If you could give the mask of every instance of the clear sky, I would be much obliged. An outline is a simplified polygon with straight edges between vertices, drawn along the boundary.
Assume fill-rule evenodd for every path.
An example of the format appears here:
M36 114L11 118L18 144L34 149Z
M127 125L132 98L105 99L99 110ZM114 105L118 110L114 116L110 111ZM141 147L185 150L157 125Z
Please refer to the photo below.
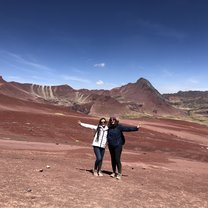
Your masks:
M135 82L142 77L148 79L160 93L175 92L182 90L208 90L208 0L203 0L0 0L0 73L6 81L15 81L23 83L30 83L48 85L56 85L67 84L76 89L84 88L89 89L111 89L131 82Z

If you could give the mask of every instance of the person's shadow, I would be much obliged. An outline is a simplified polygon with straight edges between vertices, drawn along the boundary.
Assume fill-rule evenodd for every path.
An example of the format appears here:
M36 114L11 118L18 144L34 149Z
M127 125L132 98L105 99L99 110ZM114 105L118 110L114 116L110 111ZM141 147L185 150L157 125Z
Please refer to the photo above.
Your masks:
M93 174L93 169L85 169L79 168L80 171L86 171L92 174ZM112 171L102 170L102 173L110 176L112 173ZM123 175L122 173L122 177L123 176L125 177L129 175ZM77 167L77 169L78 169L78 168Z
M83 169L79 168L80 171L86 171L91 173L92 175L93 173L93 169ZM103 170L102 171L103 174L111 175L113 173L111 171Z

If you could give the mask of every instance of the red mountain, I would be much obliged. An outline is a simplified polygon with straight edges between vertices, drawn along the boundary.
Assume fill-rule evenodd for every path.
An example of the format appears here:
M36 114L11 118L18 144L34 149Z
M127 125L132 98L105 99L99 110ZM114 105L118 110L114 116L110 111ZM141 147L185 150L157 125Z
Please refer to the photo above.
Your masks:
M127 104L131 110L150 114L167 115L179 115L183 112L177 111L179 110L175 108L170 105L157 90L153 87L149 81L143 78L141 78L135 83L130 83L121 87L117 88L111 90L111 95L118 100L123 103Z
M15 82L7 82L0 76L0 94L19 99L41 103L63 106L68 106L70 109L92 115L100 115L131 116L137 116L141 114L155 115L164 116L168 115L175 116L179 116L184 115L184 112L175 108L169 104L157 90L152 86L150 82L145 79L141 78L135 83L130 83L126 85L110 90L88 90L86 89L76 90L71 87L67 85L55 86L48 86L29 84L23 84Z
M17 86L13 83L7 82L4 80L3 79L1 75L0 77L0 94L2 94L10 97L17 98L23 100L33 100L34 98L34 96L27 91Z

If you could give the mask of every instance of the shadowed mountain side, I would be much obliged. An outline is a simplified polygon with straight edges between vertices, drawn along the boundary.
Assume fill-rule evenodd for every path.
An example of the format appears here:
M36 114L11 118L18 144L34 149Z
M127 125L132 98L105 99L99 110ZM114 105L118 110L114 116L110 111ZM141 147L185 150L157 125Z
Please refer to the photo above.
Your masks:
M184 92L182 91L177 92L179 93L169 94L165 94L163 95L171 104L177 108L182 109L187 111L189 116L197 120L202 121L208 121L208 91L188 91Z
M121 116L125 114L129 114L131 112L127 106L127 105L120 103L116 100L113 98L109 96L100 95L92 94L87 97L88 101L88 103L80 103L82 104L74 103L74 104L71 108L72 110L83 113L96 116Z
M116 100L113 98L109 96L99 96L99 97L96 101L92 106L89 114L91 115L102 116L102 115L109 116L120 116L129 113L130 111L125 104L120 103Z

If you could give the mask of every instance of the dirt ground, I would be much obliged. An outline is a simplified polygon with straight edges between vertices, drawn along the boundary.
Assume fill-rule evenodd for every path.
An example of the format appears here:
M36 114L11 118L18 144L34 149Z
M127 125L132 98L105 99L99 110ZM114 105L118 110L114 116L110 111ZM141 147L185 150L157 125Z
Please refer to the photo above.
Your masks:
M53 208L62 207L68 207L125 208L129 207L154 208L170 208L174 207L187 208L208 208L208 130L207 126L176 120L155 119L121 120L122 123L135 125L140 124L142 128L137 132L125 133L126 141L122 155L123 175L121 181L110 177L111 171L109 152L107 147L103 164L104 177L95 177L91 174L95 157L91 145L93 132L78 125L79 120L90 123L96 124L97 119L80 114L55 109L49 111L15 110L11 111L4 108L0 113L0 207L5 208L19 207L23 208L33 207L37 208L49 207Z

